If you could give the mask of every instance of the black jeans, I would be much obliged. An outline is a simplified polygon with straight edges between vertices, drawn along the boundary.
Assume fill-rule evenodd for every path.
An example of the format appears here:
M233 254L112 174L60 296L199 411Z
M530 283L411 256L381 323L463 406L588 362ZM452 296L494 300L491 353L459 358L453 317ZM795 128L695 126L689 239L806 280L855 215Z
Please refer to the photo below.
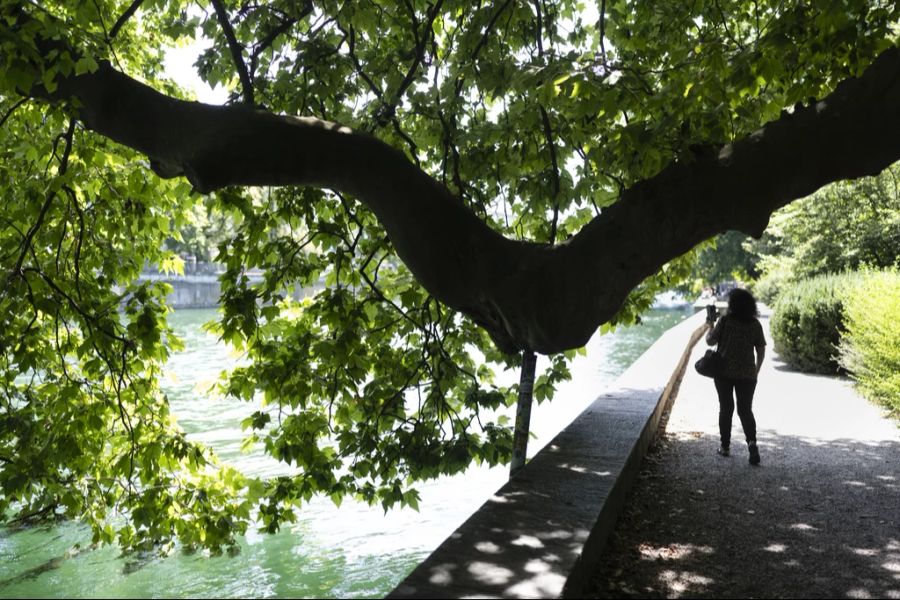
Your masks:
M732 421L735 405L734 394L737 398L737 410L747 442L756 442L756 424L752 409L752 402L757 380L742 380L727 378L715 378L714 382L718 395L720 407L719 416L719 427L722 446L726 447L730 445Z

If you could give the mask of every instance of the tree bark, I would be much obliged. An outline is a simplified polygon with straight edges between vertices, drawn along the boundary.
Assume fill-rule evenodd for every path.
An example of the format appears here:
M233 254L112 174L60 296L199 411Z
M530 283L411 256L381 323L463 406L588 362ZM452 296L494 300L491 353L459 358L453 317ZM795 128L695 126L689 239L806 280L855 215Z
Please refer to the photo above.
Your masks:
M513 453L510 465L510 479L524 467L527 457L527 450L530 431L530 424L536 364L536 355L530 351L523 351L522 356L519 390L516 412L513 442Z
M885 51L859 78L845 80L825 99L783 115L740 141L707 150L689 161L674 162L658 174L633 186L571 239L554 246L508 240L489 228L443 186L411 163L401 152L370 136L333 123L310 118L284 116L240 106L220 107L172 99L102 63L98 72L61 79L49 100L77 102L79 119L91 130L148 155L154 171L163 177L185 176L203 194L230 185L309 185L353 194L376 214L403 261L430 294L484 326L501 350L552 353L584 345L600 325L612 318L635 286L666 263L713 235L734 229L759 237L774 210L833 181L876 174L900 157L900 48Z

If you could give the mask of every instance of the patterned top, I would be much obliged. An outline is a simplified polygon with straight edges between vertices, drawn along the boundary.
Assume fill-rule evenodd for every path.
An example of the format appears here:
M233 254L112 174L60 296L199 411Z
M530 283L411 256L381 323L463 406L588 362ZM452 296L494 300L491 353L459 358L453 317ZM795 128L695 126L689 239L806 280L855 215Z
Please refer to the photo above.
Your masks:
M726 315L718 321L715 327L707 333L706 340L709 345L718 344L717 351L725 358L721 377L745 380L757 380L756 361L754 355L754 347L764 347L766 343L762 327L759 321L755 318L749 321L743 321L732 316Z

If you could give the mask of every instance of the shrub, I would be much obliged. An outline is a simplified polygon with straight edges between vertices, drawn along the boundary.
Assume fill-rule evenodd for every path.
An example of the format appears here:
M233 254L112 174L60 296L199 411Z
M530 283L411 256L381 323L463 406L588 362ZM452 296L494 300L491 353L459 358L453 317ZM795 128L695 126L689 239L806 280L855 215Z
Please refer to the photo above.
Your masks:
M769 306L774 306L778 296L782 289L790 285L787 276L783 274L775 275L771 274L767 274L751 284L751 288L752 292L758 301Z
M787 286L781 291L775 304L770 325L776 350L788 364L802 371L816 373L837 373L841 366L837 359L838 347L844 328L843 322L844 302L850 290L861 277L856 273L818 276Z
M846 330L840 345L840 363L855 379L862 394L890 408L895 415L900 415L900 272L896 268L888 271L867 272L848 294L844 305Z

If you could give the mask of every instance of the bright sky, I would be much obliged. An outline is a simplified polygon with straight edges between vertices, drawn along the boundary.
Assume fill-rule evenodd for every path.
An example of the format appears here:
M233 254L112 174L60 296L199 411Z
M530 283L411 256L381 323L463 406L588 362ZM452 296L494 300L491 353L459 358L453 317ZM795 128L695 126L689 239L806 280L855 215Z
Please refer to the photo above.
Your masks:
M212 88L200 79L196 72L194 64L200 53L212 44L207 40L194 40L190 44L178 47L172 47L166 52L165 63L165 70L167 75L183 88L193 91L198 101L209 104L222 105L227 101L228 91L221 85Z

